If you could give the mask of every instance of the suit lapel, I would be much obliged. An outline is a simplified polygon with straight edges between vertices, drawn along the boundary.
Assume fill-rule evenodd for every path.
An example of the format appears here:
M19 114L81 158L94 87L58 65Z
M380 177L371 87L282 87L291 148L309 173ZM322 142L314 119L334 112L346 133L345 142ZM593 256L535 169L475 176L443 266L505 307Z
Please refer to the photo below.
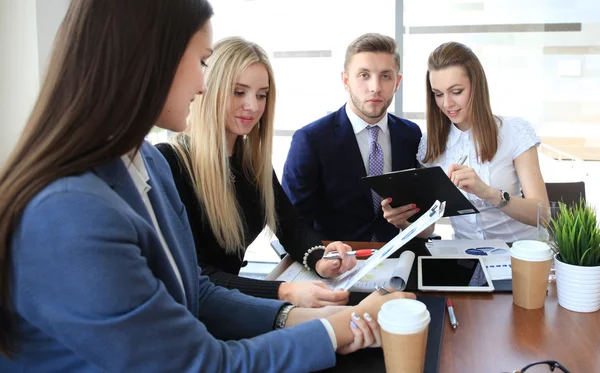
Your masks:
M349 167L354 176L357 181L357 185L361 190L363 194L371 207L373 203L370 188L367 188L363 181L361 179L367 175L363 160L352 125L346 113L346 108L345 105L335 113L337 117L335 121L336 125L334 131L340 147L340 151L339 154L340 160L339 164L345 167Z
M401 127L400 123L392 115L388 114L388 126L390 133L391 152L392 166L392 171L396 171L405 168L402 165L402 159L403 149Z
M155 215L163 236L169 248L182 277L182 281L185 288L186 295L185 299L179 286L169 286L165 283L177 301L189 304L190 299L193 289L189 289L185 286L196 282L189 280L193 273L190 269L190 263L197 263L194 258L183 258L181 243L175 238L171 221L180 221L169 202L161 197L163 188L152 158L143 151L144 147L152 145L144 144L140 150L149 176L149 184L151 188L148 193ZM121 158L118 158L106 164L94 168L94 172L101 178L141 217L154 229L154 224L147 208ZM173 273L173 281L178 282L175 273ZM173 219L169 219L168 215L174 215Z
M153 225L150 215L140 195L121 158L117 158L111 162L95 167L94 172L101 178L122 198L126 201L129 206L149 224Z
M185 254L194 252L191 250L184 250L182 241L177 238L175 234L176 231L181 231L185 228L181 222L181 227L173 226L173 222L180 223L180 218L170 202L164 198L165 194L160 176L155 166L152 156L143 151L145 146L152 146L145 143L142 148L142 153L149 177L148 182L151 188L148 194L158 223L161 228L161 232L170 250L174 260L180 273L185 290L187 304L195 304L190 295L195 294L194 289L190 289L188 285L196 283L192 277L195 272L191 270L191 266L195 266L197 262L196 258Z

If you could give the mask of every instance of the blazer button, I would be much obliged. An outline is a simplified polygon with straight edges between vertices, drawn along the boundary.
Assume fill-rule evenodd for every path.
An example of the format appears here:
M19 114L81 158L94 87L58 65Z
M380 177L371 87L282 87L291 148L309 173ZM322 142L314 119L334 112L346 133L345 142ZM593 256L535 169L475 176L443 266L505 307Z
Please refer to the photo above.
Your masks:
M241 263L241 267L244 267L248 265L248 262L249 261L245 260Z

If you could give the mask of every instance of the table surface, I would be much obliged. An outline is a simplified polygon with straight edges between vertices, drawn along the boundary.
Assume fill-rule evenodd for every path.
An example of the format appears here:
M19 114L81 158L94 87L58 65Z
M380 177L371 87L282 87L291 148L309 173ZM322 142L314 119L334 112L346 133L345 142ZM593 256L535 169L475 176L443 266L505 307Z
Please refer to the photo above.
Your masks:
M451 327L446 314L439 369L439 373L500 372L511 372L535 361L544 360L557 360L573 373L585 373L600 372L600 312L590 313L578 313L567 310L558 305L555 283L551 283L544 309L528 310L515 306L512 302L512 293L476 294L452 294L426 293L433 295L447 295L452 301L459 326L455 331ZM287 255L270 274L267 279L274 279L293 262ZM532 373L550 371L545 368L527 370ZM353 249L365 243L352 245Z

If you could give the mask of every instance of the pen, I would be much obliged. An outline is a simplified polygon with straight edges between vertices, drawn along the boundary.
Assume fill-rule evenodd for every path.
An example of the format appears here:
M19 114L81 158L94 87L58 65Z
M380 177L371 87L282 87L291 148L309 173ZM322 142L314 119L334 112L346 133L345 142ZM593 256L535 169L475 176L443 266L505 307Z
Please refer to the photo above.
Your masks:
M365 249L361 250L346 252L346 255L349 256L363 257L368 257L372 255L376 250L372 249ZM339 253L337 252L332 252L323 256L323 259L340 259Z
M458 325L459 325L455 315L452 303L450 299L448 298L446 303L449 315L450 322L453 328L453 329L457 329Z
M465 162L467 158L467 155L463 155L459 160L457 163L459 165L463 165Z

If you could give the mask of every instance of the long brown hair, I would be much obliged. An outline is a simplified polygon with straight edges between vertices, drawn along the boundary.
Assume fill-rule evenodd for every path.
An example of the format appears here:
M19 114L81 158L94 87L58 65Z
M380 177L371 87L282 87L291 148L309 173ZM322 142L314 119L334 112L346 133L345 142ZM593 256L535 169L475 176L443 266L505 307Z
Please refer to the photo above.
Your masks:
M46 75L36 102L22 134L0 176L0 311L0 352L9 357L16 349L15 327L10 294L10 246L11 234L28 202L47 185L56 179L81 172L104 163L139 147L161 113L181 58L192 36L205 25L212 15L212 8L206 0L151 1L143 0L72 0L58 32Z
M229 177L230 168L227 151L226 130L226 122L237 80L246 68L253 64L261 64L267 71L269 79L269 87L265 109L259 122L248 135L236 140L234 157L241 162L245 176L256 183L261 194L266 225L275 231L277 222L273 189L272 148L276 89L273 71L266 52L258 45L239 37L229 37L214 44L214 52L207 62L209 66L206 72L207 92L193 102L186 132L176 135L171 142L192 180L197 197L202 204L213 234L221 247L228 253L243 256L246 246L242 216L235 194L235 187Z
M464 70L470 81L471 91L469 100L468 119L472 126L472 132L477 156L480 162L491 161L498 148L498 138L500 119L494 116L491 109L487 79L483 68L478 58L469 47L457 42L447 42L438 47L429 55L426 78L427 112L426 116L427 126L427 150L423 163L437 161L441 155L445 152L451 124L450 120L437 105L430 81L430 72L444 69L453 66L459 66Z

